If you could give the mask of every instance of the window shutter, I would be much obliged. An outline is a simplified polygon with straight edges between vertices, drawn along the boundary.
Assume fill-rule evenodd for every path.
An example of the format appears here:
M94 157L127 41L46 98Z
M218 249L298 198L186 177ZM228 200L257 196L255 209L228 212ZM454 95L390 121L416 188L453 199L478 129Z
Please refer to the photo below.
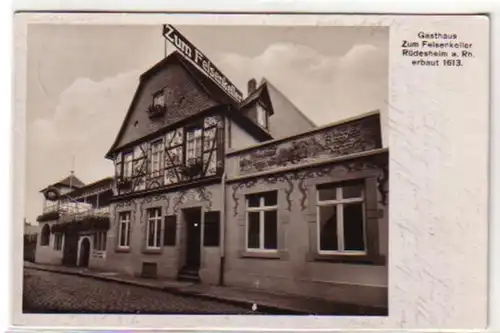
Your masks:
M216 211L206 212L204 218L204 246L209 247L215 247L219 246L220 234L220 212Z
M176 215L168 215L170 216L165 216L164 237L164 246L175 246L176 244L176 238L177 224Z

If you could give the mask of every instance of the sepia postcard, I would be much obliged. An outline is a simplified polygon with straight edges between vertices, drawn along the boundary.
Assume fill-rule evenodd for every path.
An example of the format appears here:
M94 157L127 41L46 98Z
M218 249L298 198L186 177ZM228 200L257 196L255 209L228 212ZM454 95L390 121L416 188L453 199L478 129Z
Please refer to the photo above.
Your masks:
M18 327L56 328L60 327L138 329L280 329L284 330L482 328L487 325L487 299L489 79L489 19L482 16L293 15L102 14L22 13L15 16L15 150L13 282L14 324Z

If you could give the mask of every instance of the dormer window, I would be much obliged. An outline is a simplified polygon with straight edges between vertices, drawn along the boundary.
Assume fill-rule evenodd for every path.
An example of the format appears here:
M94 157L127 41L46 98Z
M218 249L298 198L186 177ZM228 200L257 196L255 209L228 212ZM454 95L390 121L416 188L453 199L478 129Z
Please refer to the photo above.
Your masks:
M268 127L268 117L267 110L259 103L257 103L257 121L260 126L267 129Z

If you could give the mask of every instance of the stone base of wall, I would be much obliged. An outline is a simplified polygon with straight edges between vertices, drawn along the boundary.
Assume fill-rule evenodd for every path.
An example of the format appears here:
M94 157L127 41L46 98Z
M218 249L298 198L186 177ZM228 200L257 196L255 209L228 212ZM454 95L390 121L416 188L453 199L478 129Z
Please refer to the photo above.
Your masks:
M225 273L225 285L230 286L256 289L274 293L281 293L300 296L319 298L335 302L378 307L388 307L388 288L384 286L377 286L343 283L330 281L299 280L291 278L283 278L272 276L243 274L235 271Z

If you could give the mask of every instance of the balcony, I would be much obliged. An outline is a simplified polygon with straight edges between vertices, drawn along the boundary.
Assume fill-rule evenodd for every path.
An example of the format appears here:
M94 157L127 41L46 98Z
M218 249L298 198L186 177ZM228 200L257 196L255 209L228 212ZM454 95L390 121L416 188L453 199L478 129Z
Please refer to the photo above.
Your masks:
M108 230L110 222L109 219L110 207L108 206L95 208L88 204L76 203L66 203L59 206L59 216L58 223L54 225L51 230L54 232L68 232L75 231L98 230Z
M39 221L47 220L48 219L53 220L57 220L60 222L68 222L76 220L83 220L88 218L97 217L109 217L110 210L110 206L98 207L94 207L90 204L78 202L60 202L46 205L43 210L43 214L39 217Z

